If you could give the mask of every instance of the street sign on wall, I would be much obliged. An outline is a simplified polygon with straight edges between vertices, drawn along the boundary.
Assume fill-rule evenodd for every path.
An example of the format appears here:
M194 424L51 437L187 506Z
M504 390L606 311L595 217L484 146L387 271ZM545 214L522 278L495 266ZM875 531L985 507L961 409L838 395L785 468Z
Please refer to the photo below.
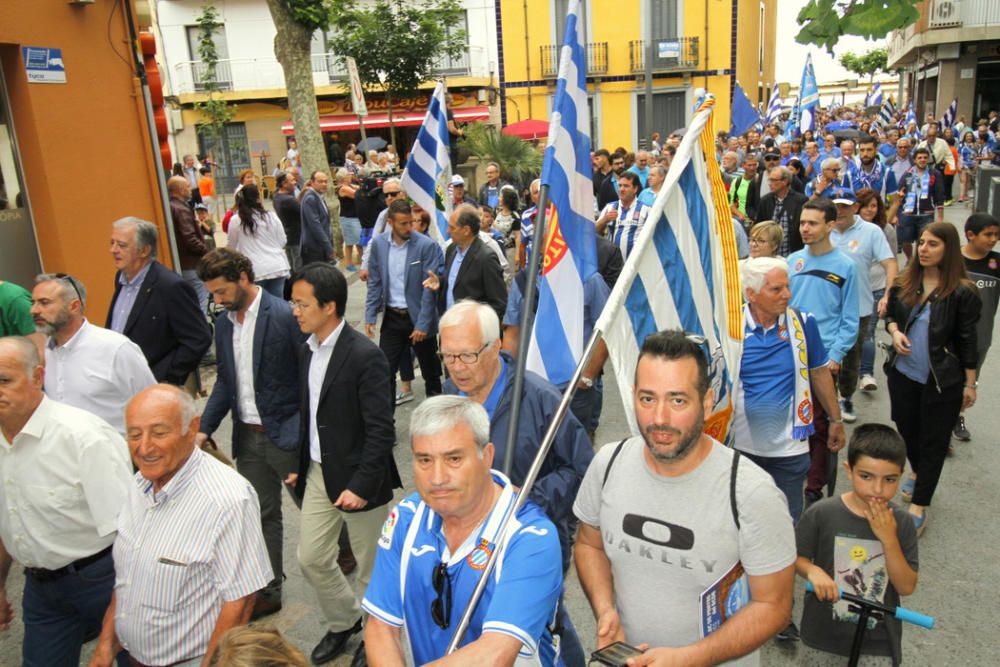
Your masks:
M28 81L34 83L67 83L65 69L60 48L37 47L25 46L22 51Z

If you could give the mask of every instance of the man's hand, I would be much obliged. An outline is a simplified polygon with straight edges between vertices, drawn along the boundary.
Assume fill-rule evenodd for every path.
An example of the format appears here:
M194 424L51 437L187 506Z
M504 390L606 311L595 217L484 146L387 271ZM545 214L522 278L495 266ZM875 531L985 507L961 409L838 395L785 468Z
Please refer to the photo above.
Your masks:
M208 440L209 436L208 434L202 432L196 433L195 446L202 449L204 443Z
M600 615L597 619L597 638L596 645L598 649L602 648L618 641L624 641L624 633L620 623L620 618L616 609L611 607Z
M284 485L285 484L289 486L293 486L297 483L298 475L297 473L289 473L289 474L284 481Z
M371 339L374 339L375 333L375 323L365 323L365 335Z
M110 653L113 649L100 642L99 642L96 647L95 651L87 667L113 667L115 663L115 656Z
M661 667L687 667L699 664L690 653L687 647L676 648L660 647L648 650L648 644L643 644L637 647L645 652L641 655L630 659L625 663L630 667L646 666Z
M359 510L364 508L367 504L366 500L345 489L338 497L334 504L337 507L343 510Z
M366 269L360 269L358 272L358 276L361 281L363 282L367 282L369 274L368 270Z
M836 584L830 576L815 564L809 572L808 581L812 583L816 597L820 600L834 602L839 599L839 592Z
M15 616L13 608L7 598L5 590L0 590L0 633L8 630Z
M846 442L844 426L842 423L837 423L831 422L829 425L827 446L830 452L838 452L844 447Z
M437 291L440 287L440 281L437 275L433 271L427 270L428 278L423 281L422 285L423 287L432 291Z
M887 307L888 298L889 294L887 289L883 296L878 303L878 314L880 318L884 317Z
M868 521L872 531L883 545L890 543L898 539L896 522L891 508L889 508L886 501L882 499L877 498L867 503L867 507L864 512L865 517Z
M839 373L841 364L832 360L828 361L828 367L831 373L835 375Z
M416 344L424 341L427 337L427 333L423 331L415 330L411 333L410 338L411 343Z

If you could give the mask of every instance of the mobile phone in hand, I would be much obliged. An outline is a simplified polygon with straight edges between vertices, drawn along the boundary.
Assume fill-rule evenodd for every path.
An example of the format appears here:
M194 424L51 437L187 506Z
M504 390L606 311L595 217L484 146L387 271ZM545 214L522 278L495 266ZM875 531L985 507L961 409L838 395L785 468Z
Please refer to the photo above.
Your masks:
M629 659L643 654L637 648L620 641L612 644L592 653L590 662L594 662L611 667L624 667Z

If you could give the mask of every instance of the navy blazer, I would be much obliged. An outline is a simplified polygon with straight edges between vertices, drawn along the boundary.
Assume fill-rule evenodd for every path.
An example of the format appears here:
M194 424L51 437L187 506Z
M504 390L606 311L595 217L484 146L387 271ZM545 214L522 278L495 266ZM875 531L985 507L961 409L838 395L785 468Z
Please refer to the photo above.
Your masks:
M299 444L300 430L300 383L298 373L298 361L299 349L305 339L291 311L290 305L259 287L261 296L254 332L252 363L257 410L269 439L282 450L296 450ZM239 420L237 392L238 379L233 344L233 324L227 314L217 317L215 334L217 363L217 379L202 416L200 431L210 435L216 430L227 412L231 412L233 423L232 448L234 459L239 457L239 429L234 427Z
M429 237L417 232L413 232L408 243L404 268L405 274L404 281L407 306L415 330L430 334L436 333L438 320L437 299L435 292L422 286L423 281L427 279L428 270L438 275L443 271L444 257L439 245ZM365 321L371 324L375 323L378 315L388 304L389 276L389 254L391 241L391 228L371 240L371 250L368 267L369 275L367 290Z
M177 274L153 259L134 303L122 333L141 348L157 381L183 386L188 375L197 369L201 360L211 345L212 334L193 287ZM112 317L121 288L118 271L115 277L115 292L109 308L105 326L111 329Z
M328 261L333 253L330 225L330 214L323 195L312 189L308 189L301 199L300 206L301 229L300 234L300 253L304 263L315 261Z
M468 249L456 276L453 293L455 303L466 298L489 305L497 314L501 323L505 313L508 295L498 257L477 235ZM448 278L451 266L457 254L457 246L453 243L447 246L444 271L440 277L439 300L439 308L442 313L447 309Z
M392 501L393 489L402 486L392 452L395 442L394 405L388 361L379 347L365 336L345 323L331 354L322 385L315 416L320 443L321 467L327 494L331 502L335 502L343 490L347 489L368 502L361 511L368 511ZM301 384L300 465L296 494L303 498L310 461L310 397L308 376L312 352L308 345L302 345L299 372Z

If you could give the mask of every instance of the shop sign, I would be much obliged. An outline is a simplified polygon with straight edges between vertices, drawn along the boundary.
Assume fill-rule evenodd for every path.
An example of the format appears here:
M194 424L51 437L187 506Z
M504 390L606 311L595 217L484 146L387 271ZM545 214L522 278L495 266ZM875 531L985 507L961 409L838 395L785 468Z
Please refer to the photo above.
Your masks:
M26 73L28 81L34 83L60 83L65 84L67 80L61 50L57 48L38 47L24 46L22 50Z

